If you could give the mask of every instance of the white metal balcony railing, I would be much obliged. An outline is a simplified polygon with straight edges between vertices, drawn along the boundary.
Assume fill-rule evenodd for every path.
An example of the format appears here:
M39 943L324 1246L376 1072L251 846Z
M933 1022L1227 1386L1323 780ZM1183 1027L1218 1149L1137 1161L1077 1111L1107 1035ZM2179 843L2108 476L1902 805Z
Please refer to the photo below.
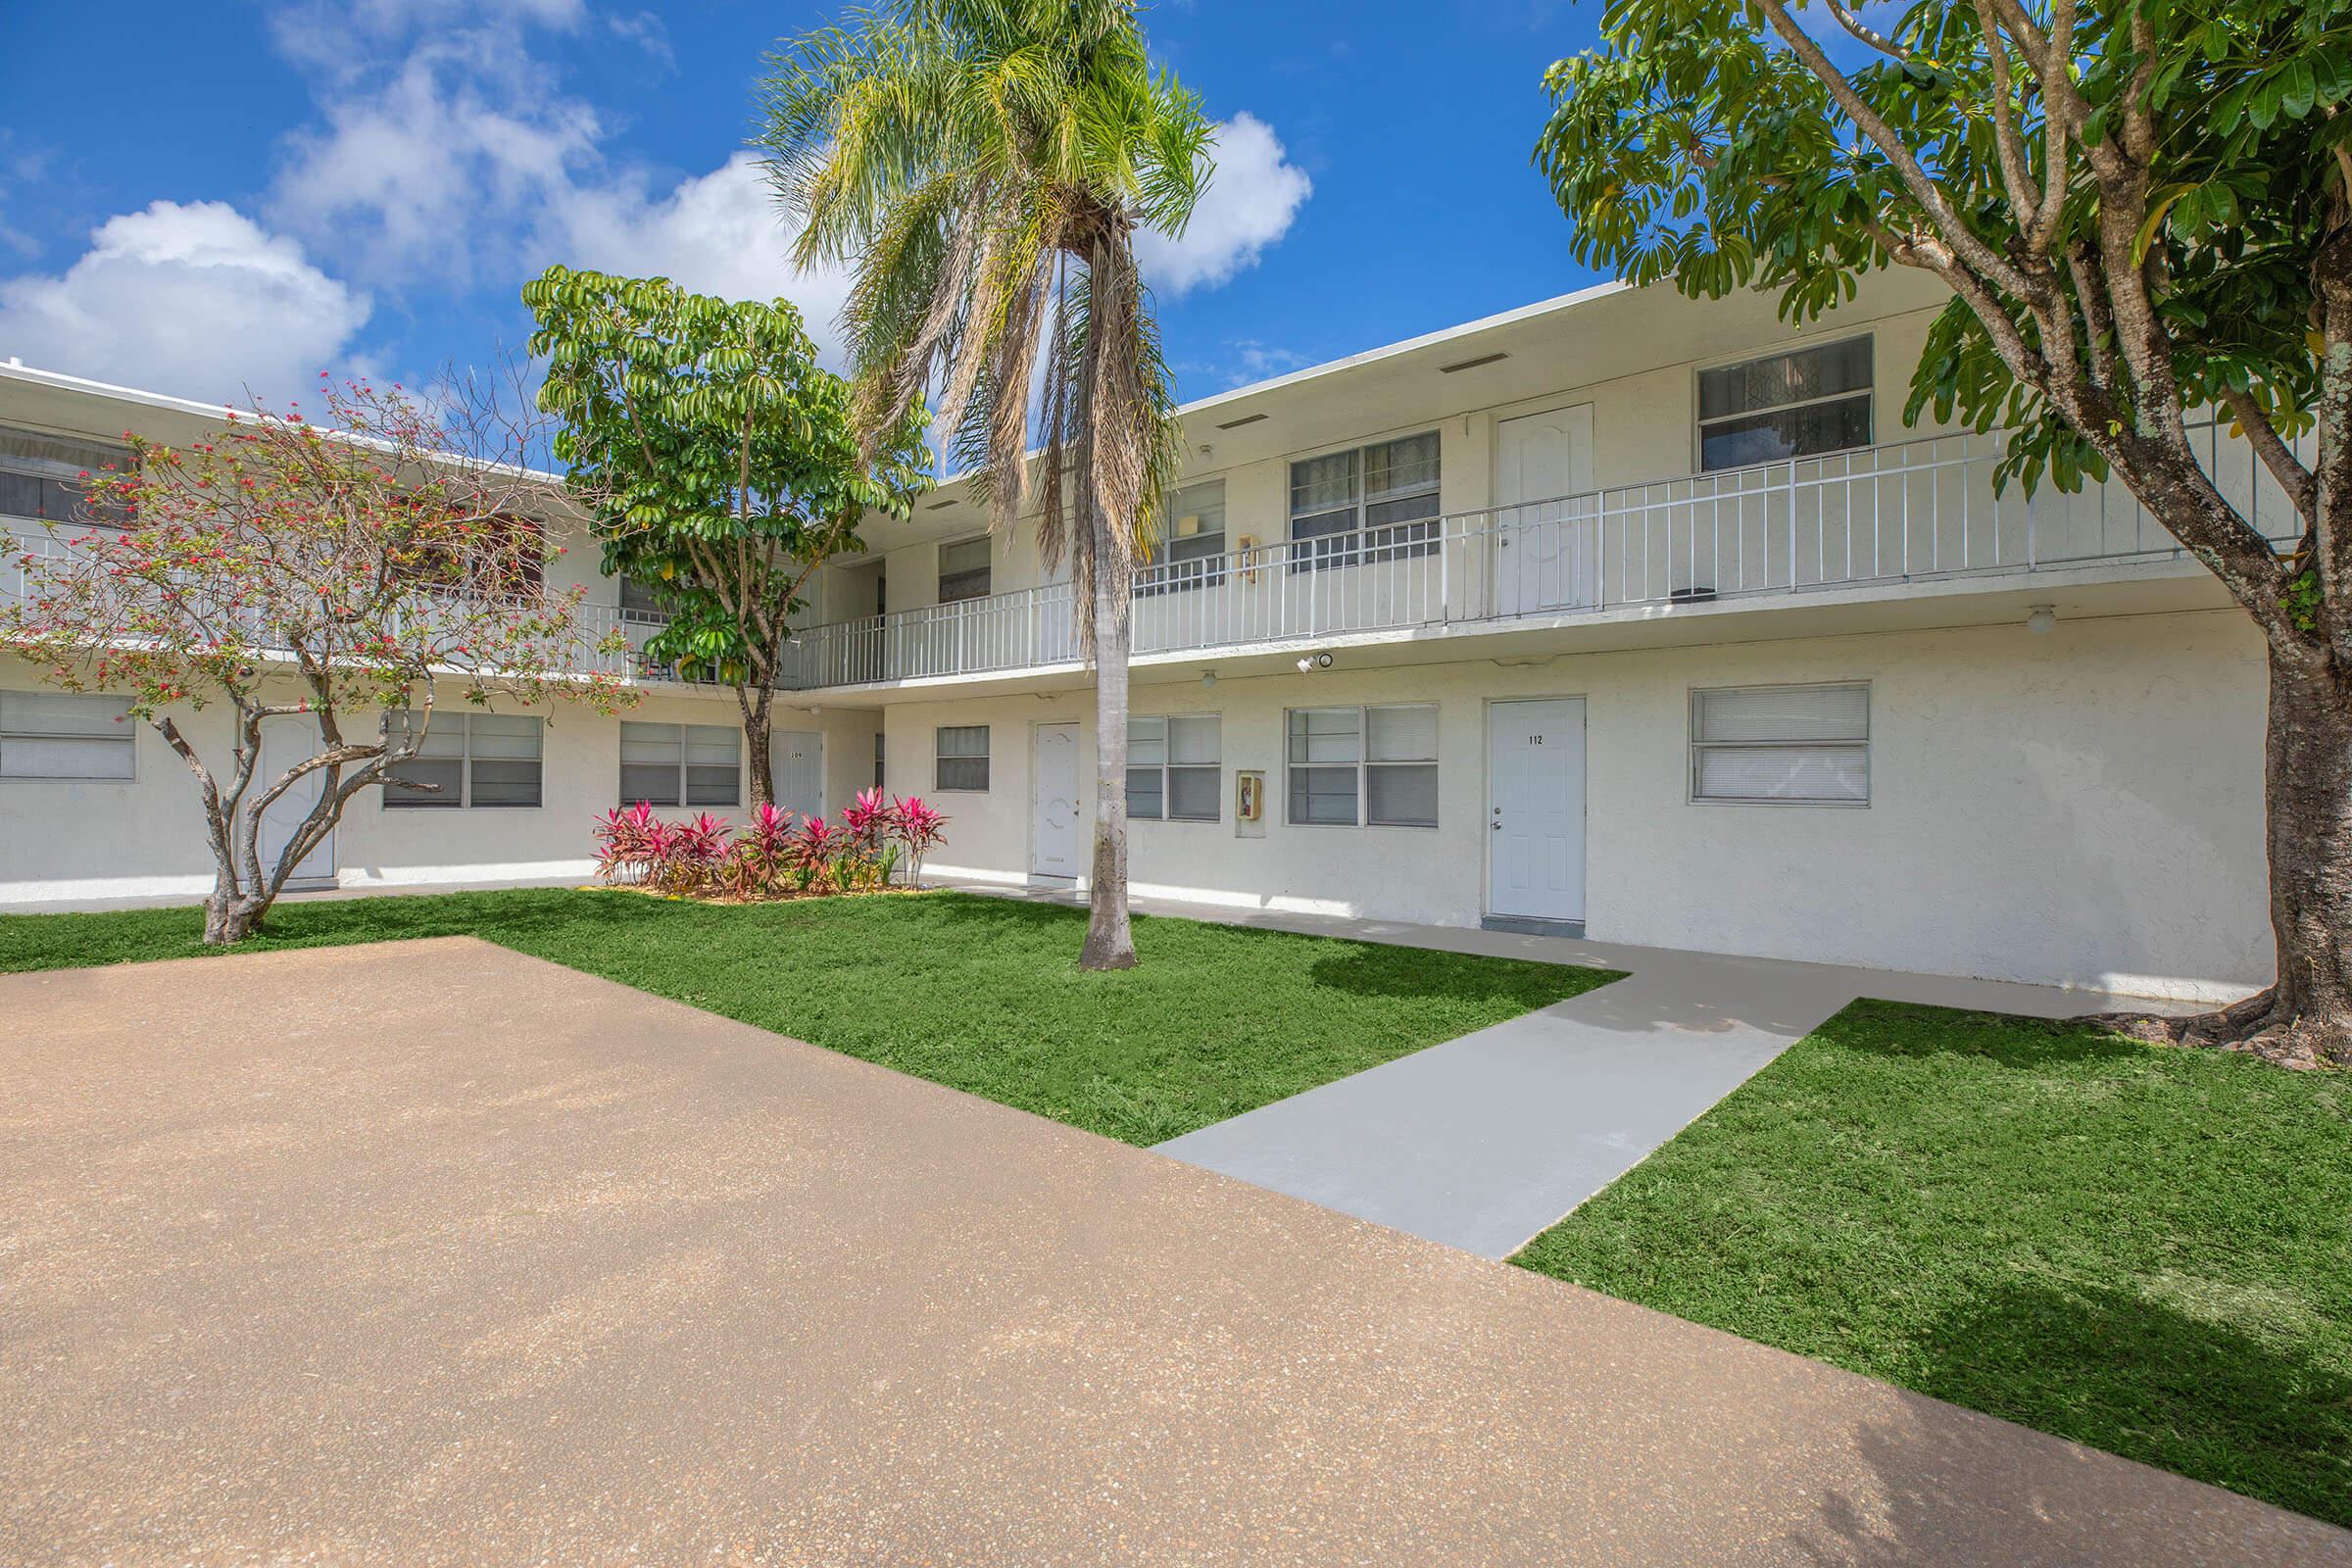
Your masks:
M578 675L599 674L635 679L644 672L640 652L645 641L658 627L628 617L618 608L582 604L573 613L580 635L576 656L567 672ZM0 519L0 601L20 601L25 596L25 559L66 559L73 554L72 538L89 530L79 527L56 534L41 525ZM419 595L404 607L412 613L432 614L436 608L434 600ZM614 653L596 647L617 628L629 646ZM446 601L450 613L461 612L458 601Z
M2011 573L2175 558L2183 552L2118 479L2067 494L2044 482L2030 499L2016 483L2000 494L1990 482L2004 444L1998 436L1951 434L1241 550L1143 568L1134 593L1133 652L1152 655L1742 597L1780 595L1982 573ZM1079 660L1072 587L1063 583L809 628L794 636L782 684L797 690L1002 671ZM2292 506L2248 447L2206 425L2195 431L2222 491L2275 540L2290 541L2300 530Z
M2029 499L2018 485L1996 494L1990 479L2002 448L2000 437L1951 434L1246 549L1144 567L1134 588L1133 652L1146 656L1738 598L1800 595L1823 589L2170 559L2183 552L2118 480L2066 494L2045 483ZM1080 658L1073 590L1067 582L808 628L792 637L779 685L798 690L983 673L1074 662ZM2207 424L2195 432L2223 494L2281 543L2301 531L2290 503L2245 444ZM641 655L662 618L613 607L582 606L578 615L591 643L617 628L628 651L587 656L584 669L664 679ZM69 546L44 531L12 531L0 568L0 597L23 594L19 554L60 554Z

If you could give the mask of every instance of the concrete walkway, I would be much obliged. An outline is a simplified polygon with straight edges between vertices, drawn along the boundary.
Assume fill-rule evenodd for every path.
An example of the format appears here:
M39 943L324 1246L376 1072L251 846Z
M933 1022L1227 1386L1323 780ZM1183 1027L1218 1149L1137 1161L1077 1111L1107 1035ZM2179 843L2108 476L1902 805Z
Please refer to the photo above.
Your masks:
M1488 1257L1505 1257L1625 1172L1786 1049L1860 996L2040 1016L2067 1016L2126 1004L2123 999L2082 991L1583 942L1555 938L1139 900L1143 910L1381 942L1619 969L1628 977L1573 999L1302 1093L1158 1146L1176 1158ZM1017 896L1068 901L1067 892L1017 890Z
M1073 1565L2060 1564L2352 1564L2352 1536L2238 1497L466 938L0 977L0 1563L243 1562Z

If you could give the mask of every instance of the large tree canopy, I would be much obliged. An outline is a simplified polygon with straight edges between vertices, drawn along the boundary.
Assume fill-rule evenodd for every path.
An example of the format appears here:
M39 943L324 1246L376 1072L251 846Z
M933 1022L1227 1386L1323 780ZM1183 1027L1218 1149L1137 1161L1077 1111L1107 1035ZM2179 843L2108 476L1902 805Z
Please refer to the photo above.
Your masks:
M2216 577L2261 629L2271 658L2270 854L2280 973L2277 990L2189 1030L2283 1055L2352 1057L2352 0L1928 0L1886 15L1832 0L1614 0L1597 50L1558 63L1546 77L1556 104L1536 154L1574 228L1575 253L1640 283L1667 278L1693 296L1756 285L1780 291L1785 314L1810 319L1853 297L1861 274L1893 265L1933 271L1954 291L1914 374L1908 413L2011 432L2004 475L2067 486L2113 472ZM2208 410L2248 441L2295 509L2277 540L2225 497L2199 463L2189 426Z
M529 348L549 361L538 406L564 420L555 448L595 512L607 573L624 575L655 594L670 619L647 644L648 655L691 677L723 681L735 687L744 717L754 799L770 798L769 714L782 658L808 577L825 560L861 546L857 530L868 511L904 517L925 483L922 402L913 399L864 444L851 422L849 385L822 368L797 310L787 302L734 302L691 293L664 278L627 279L557 266L526 285L522 297L540 323Z

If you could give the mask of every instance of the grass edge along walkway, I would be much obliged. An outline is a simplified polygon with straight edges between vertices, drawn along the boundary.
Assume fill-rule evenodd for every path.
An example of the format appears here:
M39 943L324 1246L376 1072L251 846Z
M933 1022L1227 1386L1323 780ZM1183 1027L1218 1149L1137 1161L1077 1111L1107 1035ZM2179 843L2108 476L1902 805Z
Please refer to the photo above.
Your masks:
M1690 1127L1515 1255L1519 1265L2312 1515L2352 1526L2352 1072L2289 1072L2241 1055L2140 1045L2092 1026L1863 1000L1801 1040Z
M1618 979L1614 971L1138 914L1138 968L1097 975L1077 971L1084 910L951 892L716 906L604 890L529 889L284 903L270 912L265 932L233 953L465 934L1131 1143L1149 1146ZM200 909L177 906L94 913L0 915L0 972L203 956Z

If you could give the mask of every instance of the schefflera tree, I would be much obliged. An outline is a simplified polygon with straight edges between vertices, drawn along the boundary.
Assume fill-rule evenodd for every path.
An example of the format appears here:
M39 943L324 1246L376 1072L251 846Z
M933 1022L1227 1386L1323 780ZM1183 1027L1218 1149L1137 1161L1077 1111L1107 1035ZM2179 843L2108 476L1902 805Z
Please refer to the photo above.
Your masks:
M522 298L539 322L529 348L548 362L538 406L563 421L554 446L598 522L606 572L630 577L655 597L669 619L646 644L646 655L687 677L728 683L739 700L754 805L772 801L771 721L773 698L806 586L827 559L863 548L858 530L868 512L904 519L929 481L919 400L863 443L852 423L849 386L823 368L796 308L786 301L733 301L691 293L666 278L628 278L556 266L525 286Z
M254 933L295 870L336 826L347 805L423 748L439 702L578 703L607 714L632 703L617 628L600 638L577 612L584 590L548 591L545 514L563 488L522 463L534 446L529 421L513 418L495 394L460 391L429 406L393 387L326 382L323 423L261 405L226 409L217 437L169 447L126 432L131 466L88 475L81 518L50 525L53 547L19 551L24 594L0 603L0 644L61 690L123 696L129 720L149 724L189 769L216 876L206 904L205 942L233 945ZM263 774L265 726L296 720L317 737L313 755L272 776ZM264 813L315 775L317 798L273 856L264 854ZM219 706L228 711L219 727L193 716Z
M2140 1036L2247 1051L2283 1063L2352 1065L2352 0L1931 0L1884 11L1832 0L1615 0L1594 49L1556 64L1545 78L1556 104L1535 155L1574 226L1571 251L1635 282L1668 279L1693 297L1754 286L1779 291L1784 316L1811 321L1852 297L1862 274L1892 266L1930 272L1952 290L1913 374L1908 410L2009 435L2003 476L2077 488L2084 476L2115 476L2220 583L2260 637L2268 658L2267 852L2277 982L2239 1004L2196 1017L2118 1016ZM2192 422L2213 417L2241 437L2290 504L2284 538L2274 538L2201 465Z

